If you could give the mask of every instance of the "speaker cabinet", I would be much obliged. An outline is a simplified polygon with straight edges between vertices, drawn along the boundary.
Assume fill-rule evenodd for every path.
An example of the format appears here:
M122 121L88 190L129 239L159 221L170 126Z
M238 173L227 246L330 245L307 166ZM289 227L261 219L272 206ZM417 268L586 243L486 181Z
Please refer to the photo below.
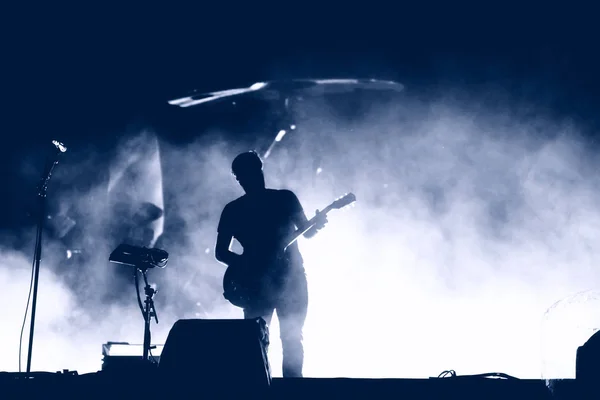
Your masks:
M269 388L271 381L270 367L267 355L269 340L268 329L265 322L262 318L243 320L214 320L192 319L177 321L170 331L161 354L158 372L168 391L172 396L174 390L181 394L191 389L191 393L207 395L211 398L228 398L232 396L247 395L252 397L264 394Z

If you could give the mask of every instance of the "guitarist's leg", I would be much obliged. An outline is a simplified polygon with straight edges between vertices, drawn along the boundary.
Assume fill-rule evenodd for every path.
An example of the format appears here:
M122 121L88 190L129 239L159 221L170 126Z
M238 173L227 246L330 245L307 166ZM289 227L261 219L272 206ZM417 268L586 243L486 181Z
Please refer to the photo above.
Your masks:
M304 356L303 343L303 329L308 307L308 294L306 277L303 272L288 281L287 287L281 302L277 308L277 312L280 325L280 335L282 343L283 357L283 378L302 377L302 373Z

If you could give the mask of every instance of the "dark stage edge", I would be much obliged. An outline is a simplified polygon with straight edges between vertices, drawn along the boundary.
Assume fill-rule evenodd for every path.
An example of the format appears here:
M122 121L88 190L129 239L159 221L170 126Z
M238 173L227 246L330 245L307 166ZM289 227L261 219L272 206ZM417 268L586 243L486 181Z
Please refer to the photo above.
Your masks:
M214 389L210 390L201 378L179 387L160 386L160 379L152 374L131 371L127 373L111 374L101 372L89 374L77 375L50 373L39 373L30 378L18 373L0 373L0 399L175 399L184 398L209 399L213 398L286 399L437 399L570 399L590 398L579 390L574 380L553 381L553 390L549 389L545 381L539 380L513 380L460 377L433 379L367 379L329 378L273 379L268 392L262 393L241 390L233 396L222 396L225 391L234 387L241 388L234 382L228 382L225 377L222 382L211 382Z

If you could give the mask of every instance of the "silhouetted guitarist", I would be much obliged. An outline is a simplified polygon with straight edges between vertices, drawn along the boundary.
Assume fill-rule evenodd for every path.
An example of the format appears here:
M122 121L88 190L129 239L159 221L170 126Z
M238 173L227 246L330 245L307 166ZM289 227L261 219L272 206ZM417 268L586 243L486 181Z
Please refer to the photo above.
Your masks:
M245 267L254 269L260 275L264 268L276 269L279 283L263 288L261 300L244 308L244 319L262 317L269 325L274 311L277 309L283 353L283 377L301 377L304 357L302 332L307 313L308 301L308 290L303 261L296 241L285 250L285 257L276 257L277 262L273 263L283 238L308 224L308 220L298 199L294 193L288 190L266 189L262 161L255 151L239 154L232 163L232 172L246 194L226 205L222 212L218 228L215 256L218 261L227 265L238 263L246 263ZM317 224L304 233L304 237L311 238L327 223L326 215L322 215ZM244 250L242 255L234 253L230 250L233 237L240 242Z

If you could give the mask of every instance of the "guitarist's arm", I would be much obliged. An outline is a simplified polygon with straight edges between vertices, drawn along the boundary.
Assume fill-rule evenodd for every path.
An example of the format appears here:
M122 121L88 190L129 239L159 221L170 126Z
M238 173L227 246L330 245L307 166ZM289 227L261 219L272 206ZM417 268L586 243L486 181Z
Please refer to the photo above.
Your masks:
M241 255L235 253L231 251L231 246L233 238L233 227L231 226L233 219L231 215L231 211L227 205L221 215L219 223L216 243L215 248L215 258L220 262L227 265L231 265L240 259Z
M298 229L302 230L311 223L307 218L305 214L304 210L299 200L296 195L292 191L288 191L290 196L290 200L292 211L292 218L297 228ZM321 219L311 228L306 231L303 235L306 238L311 238L315 236L320 229L322 229L327 222L326 216L324 214Z
M215 248L215 258L220 262L228 266L235 263L236 261L240 259L241 255L233 252L230 249L233 237L230 235L222 232L218 232L216 245Z

